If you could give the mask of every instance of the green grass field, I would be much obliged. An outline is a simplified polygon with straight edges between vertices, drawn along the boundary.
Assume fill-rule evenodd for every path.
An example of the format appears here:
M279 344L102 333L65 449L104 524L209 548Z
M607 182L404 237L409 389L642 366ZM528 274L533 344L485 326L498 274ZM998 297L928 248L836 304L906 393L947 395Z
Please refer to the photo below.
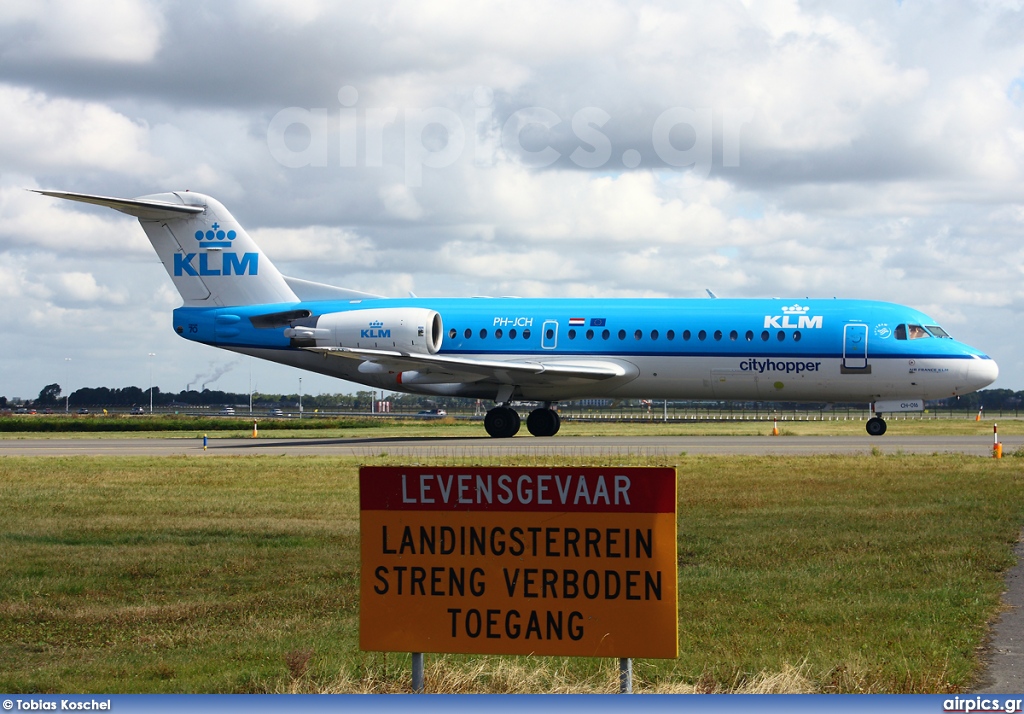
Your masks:
M409 655L358 651L358 505L356 460L321 457L169 458L7 458L0 461L0 689L7 692L265 692L406 691L409 686ZM1004 575L1024 519L1024 492L1019 461L950 456L827 457L682 457L678 460L680 656L674 661L644 660L634 663L638 691L751 691L786 673L785 691L949 692L966 690L976 675L988 623L998 611ZM602 691L614 688L616 662L612 660L427 656L429 691ZM539 464L531 459L506 458L502 464Z

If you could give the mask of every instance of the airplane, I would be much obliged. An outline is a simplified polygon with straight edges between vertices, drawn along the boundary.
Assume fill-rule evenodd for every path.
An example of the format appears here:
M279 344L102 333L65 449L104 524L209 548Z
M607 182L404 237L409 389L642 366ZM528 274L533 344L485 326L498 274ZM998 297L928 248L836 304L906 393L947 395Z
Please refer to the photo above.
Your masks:
M709 292L709 298L391 298L283 276L220 201L200 193L178 191L126 199L87 194L32 189L43 195L108 207L137 218L184 302L173 313L173 329L185 339L381 389L420 394L494 400L483 424L490 437L507 438L518 434L522 422L513 402L540 402L525 421L534 436L553 436L560 429L557 402L587 398L631 398L848 403L868 403L874 415L865 424L870 436L886 433L884 414L924 410L924 401L971 393L992 383L999 373L993 358L951 337L935 320L910 307L878 301L826 299L722 299Z

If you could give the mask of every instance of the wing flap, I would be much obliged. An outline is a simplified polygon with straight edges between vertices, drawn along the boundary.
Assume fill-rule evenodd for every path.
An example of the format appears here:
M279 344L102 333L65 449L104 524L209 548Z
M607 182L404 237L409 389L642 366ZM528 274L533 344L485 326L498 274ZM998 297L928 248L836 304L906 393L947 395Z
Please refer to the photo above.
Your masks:
M600 380L626 376L630 371L625 366L613 361L593 360L549 361L487 360L441 355L414 354L395 351L347 348L341 347L307 347L306 350L324 355L375 363L394 371L415 371L423 373L445 373L457 377L460 373L495 379L504 383L520 381L543 381L543 375L556 375L560 377L593 380Z

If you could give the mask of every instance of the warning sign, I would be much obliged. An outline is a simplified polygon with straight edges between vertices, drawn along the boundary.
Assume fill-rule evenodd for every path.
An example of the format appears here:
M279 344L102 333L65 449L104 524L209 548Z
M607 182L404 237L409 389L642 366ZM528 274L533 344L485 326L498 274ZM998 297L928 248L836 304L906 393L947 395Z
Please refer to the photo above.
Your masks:
M417 652L668 658L677 657L676 474L669 468L365 467L360 470L361 564L360 649Z

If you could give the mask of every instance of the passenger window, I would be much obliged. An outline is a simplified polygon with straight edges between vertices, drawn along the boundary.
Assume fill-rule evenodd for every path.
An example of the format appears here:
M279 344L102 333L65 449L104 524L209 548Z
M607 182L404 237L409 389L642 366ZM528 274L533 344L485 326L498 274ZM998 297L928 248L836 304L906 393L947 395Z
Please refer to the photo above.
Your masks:
M642 339L643 334L641 330L636 330L634 334L634 335L635 340L639 340L638 341Z
M670 341L674 340L675 336L675 334L673 330L669 330L666 334L667 339Z
M515 339L517 335L517 331L515 329L511 329L509 332L509 338L511 339Z
M588 340L592 340L594 336L594 332L592 329L588 329L586 333L586 337Z
M802 335L800 331L794 331L793 336L793 340L796 341L800 341L802 337Z
M500 339L503 337L503 329L499 328L495 330L494 334L495 338Z
M689 341L691 337L691 334L689 330L684 330L683 335L684 342L685 341Z
M623 340L625 339L626 334L625 330L620 329L618 332L618 339Z
M749 330L745 333L745 340L749 342L753 340L753 332Z
M737 331L733 330L734 331L731 331L729 336L731 341L735 341L738 339L738 335Z
M769 333L768 331L764 331L761 333L761 337L762 341L768 341L769 337Z
M901 324L896 327L895 332L894 332L896 339L901 340L907 340L907 334L906 325Z
M486 338L488 333L486 329L481 329L479 333L481 339L482 339Z
M659 336L659 332L656 330L652 330L651 335L651 339L653 340L657 340Z
M721 330L716 330L714 334L714 339L719 342L722 338L723 334Z
M781 342L785 340L785 332L781 331L778 331L777 336L777 340Z
M707 335L706 331L702 330L698 332L698 338L701 342L705 340Z
M610 336L610 331L606 329L602 331L602 337L604 340L608 340Z
M452 340L453 339L457 336L457 331L455 328L451 328L449 332L449 336Z
M472 337L472 330L469 328L467 328L464 333L465 338L468 339Z
M524 329L523 334L523 338L527 340L530 339L531 335L531 331L528 329Z
M576 332L573 328L568 331L568 336L570 340L574 340L576 336Z

